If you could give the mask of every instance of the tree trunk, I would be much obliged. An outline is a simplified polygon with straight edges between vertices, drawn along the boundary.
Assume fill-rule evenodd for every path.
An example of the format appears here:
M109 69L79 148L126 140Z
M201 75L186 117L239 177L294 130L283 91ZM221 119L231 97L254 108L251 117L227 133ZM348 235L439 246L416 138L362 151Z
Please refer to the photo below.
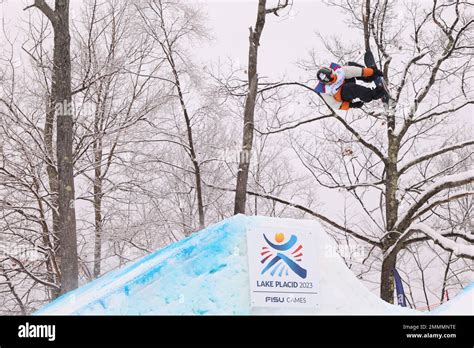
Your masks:
M395 118L388 113L387 122L388 131L387 133L389 142L388 151L388 157L385 166L386 171L385 198L386 231L387 231L386 237L382 240L383 252L389 249L397 240L399 235L393 230L398 218L398 203L396 195L398 184L399 174L397 170L397 166L399 147L399 140L392 134L395 127ZM382 266L380 282L380 297L387 302L394 303L394 285L393 270L396 266L397 251L394 251L391 255L387 256L382 262ZM370 37L371 1L365 0L362 5L362 12L364 35L364 43L366 51L370 49Z
M101 273L101 260L102 256L101 252L102 238L102 213L101 209L102 195L102 186L100 182L98 185L94 184L94 204L95 226L95 230L94 253L94 260L93 277L98 278Z
M54 97L51 95L48 99L47 106L44 129L44 140L47 157L46 162L46 167L51 197L51 205L53 206L52 213L52 234L51 238L52 242L52 249L55 254L51 256L51 262L56 263L57 260L60 263L56 254L59 250L59 229L58 196L58 173L56 167L56 155L54 151L53 140L53 133L55 114L55 104ZM51 289L53 300L59 296L59 291L55 289ZM60 273L56 271L57 281L60 285L61 281ZM53 269L58 270L58 267L55 263ZM49 240L49 236L45 237Z
M240 153L239 166L237 176L236 193L235 197L234 214L245 214L246 204L247 189L251 155L253 145L254 123L254 117L258 83L257 65L258 61L258 50L260 43L260 38L265 24L266 8L266 0L259 0L257 19L255 30L250 29L249 46L248 79L249 87L245 104L243 134L242 149Z
M191 119L185 101L178 70L176 66L173 54L173 44L170 40L166 29L164 25L164 19L162 11L162 5L160 1L161 14L160 18L162 22L162 29L166 42L166 47L164 43L160 43L162 46L173 73L175 85L177 90L181 108L185 119L189 150L189 154L193 165L196 189L196 193L198 204L199 225L201 229L205 227L205 220L204 205L202 185L201 170L200 164L197 157L193 135Z
M393 129L393 121L390 117L388 120L388 137L389 141L388 150L388 154L386 166L386 179L385 190L386 208L386 237L382 240L383 250L384 252L396 243L398 239L400 231L393 231L398 219L398 208L399 204L396 196L398 185L399 176L397 166L399 147L399 143L396 137L392 135ZM394 251L383 260L382 265L381 277L380 294L381 298L389 303L393 303L394 281L392 271L396 266L396 261L397 251Z
M176 68L174 60L170 52L169 58L176 84L178 94L186 125L190 155L192 163L193 163L195 180L197 201L198 201L198 207L199 225L202 230L205 226L205 221L204 208L202 188L202 183L200 165L198 161L194 142L191 122L184 98L177 69Z
M94 258L93 277L95 278L99 277L101 270L101 265L102 225L102 199L103 195L102 188L102 154L103 156L102 137L99 125L100 120L96 112L96 119L94 125L95 140L93 144L94 160L94 183L93 187L94 197L94 223L95 229L94 252Z
M381 275L380 284L381 282L380 291L380 297L385 301L394 304L394 285L393 270L396 266L396 254L394 253L389 256L383 260L382 264Z
M198 201L198 207L199 225L202 230L205 226L205 221L204 208L202 188L202 183L200 165L198 161L197 156L195 149L192 130L191 121L189 116L185 105L184 98L180 85L177 73L173 68L175 74L180 101L186 122L187 132L190 154L194 169L195 180L197 201Z
M365 0L365 9L363 9L363 16L364 36L365 49L366 51L370 50L370 32L369 25L371 12L370 9L370 0Z
M48 226L44 208L42 200L37 195L38 212L39 212L41 228L42 228L42 234L41 239L44 247L48 252L45 263L47 272L46 277L48 282L53 284L57 284L61 281L58 278L59 271L57 265L56 254L55 256L53 244L51 240L51 234L50 230ZM58 297L59 293L58 289L54 288L50 288L51 293L51 298L54 299ZM35 177L33 180L33 186L36 192L39 192L40 183Z
M448 276L451 265L453 253L454 252L450 252L448 258L446 265L446 267L444 271L442 289L441 288L440 302L442 303L444 299L446 288L448 280ZM456 237L455 240L457 239Z
M75 193L74 188L72 144L73 140L73 121L71 99L71 72L70 49L69 16L69 0L56 0L53 25L54 29L54 45L53 94L56 105L57 119L57 142L56 146L58 167L58 185L59 237L61 266L61 295L78 287L78 266L77 245L76 224L74 202Z
M387 236L388 241L392 242L396 240L396 236L392 235L391 231L392 232L394 228L398 218L398 203L396 195L398 186L398 173L397 169L398 151L397 145L389 145L389 149L388 163L386 167L386 183L385 187L386 203L386 229L389 233ZM389 140L389 144L392 142Z

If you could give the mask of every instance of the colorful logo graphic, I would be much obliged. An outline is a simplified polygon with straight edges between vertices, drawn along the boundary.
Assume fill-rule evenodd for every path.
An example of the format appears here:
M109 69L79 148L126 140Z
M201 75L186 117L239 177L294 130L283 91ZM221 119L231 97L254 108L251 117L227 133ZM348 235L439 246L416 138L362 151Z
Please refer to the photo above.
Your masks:
M274 276L278 275L280 278L284 273L288 275L288 269L290 269L300 277L305 279L307 275L307 270L303 268L296 262L301 262L303 254L302 251L303 246L300 244L296 246L298 241L296 235L291 235L290 239L286 242L284 233L276 233L275 237L274 237L276 244L270 241L264 233L263 236L267 244L268 245L262 247L261 255L262 257L261 263L266 265L260 273L263 274L270 270L270 276ZM291 251L293 247L295 247L293 251Z

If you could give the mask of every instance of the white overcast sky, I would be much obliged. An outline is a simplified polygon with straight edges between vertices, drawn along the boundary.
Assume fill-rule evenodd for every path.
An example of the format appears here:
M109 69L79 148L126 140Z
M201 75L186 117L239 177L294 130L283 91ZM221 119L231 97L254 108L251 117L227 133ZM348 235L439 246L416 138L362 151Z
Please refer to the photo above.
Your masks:
M279 18L275 16L267 16L266 25L262 36L259 54L259 64L260 76L279 75L285 72L293 72L296 61L307 57L308 50L321 47L321 43L317 40L316 31L321 32L324 36L343 35L347 30L337 8L327 6L321 0L305 1L295 1L291 11L286 18ZM208 50L209 54L214 57L224 57L228 56L234 59L238 59L245 65L247 60L249 27L254 26L257 12L257 1L234 0L217 1L205 2L205 9L209 17L209 24L213 29L215 39L213 47ZM346 34L349 40L363 40L363 38Z
M363 41L359 33L348 34L348 30L341 17L337 8L327 6L320 0L296 0L288 17L280 18L273 16L268 16L266 26L263 34L259 65L261 76L278 76L288 72L295 72L294 63L299 59L305 58L309 49L322 46L314 33L319 30L324 36L343 35L352 41ZM249 27L255 24L257 9L257 0L200 0L204 11L207 15L207 26L211 29L214 39L208 45L204 45L195 55L204 60L212 60L232 58L234 61L239 60L244 66L247 60ZM19 27L25 27L23 20L27 20L28 14L22 9L33 2L32 0L0 0L0 6L1 16L9 33L15 33ZM73 21L81 5L82 0L71 0L71 17ZM48 0L52 5L55 1ZM272 0L267 2L272 5Z

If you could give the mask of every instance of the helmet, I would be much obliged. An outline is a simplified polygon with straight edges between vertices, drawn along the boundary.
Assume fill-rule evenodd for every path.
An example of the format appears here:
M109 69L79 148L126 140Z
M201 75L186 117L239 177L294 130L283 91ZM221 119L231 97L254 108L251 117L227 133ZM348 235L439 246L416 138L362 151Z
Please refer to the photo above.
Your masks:
M317 77L320 82L324 84L329 84L333 79L333 70L329 68L324 67L320 69L319 69L317 73Z

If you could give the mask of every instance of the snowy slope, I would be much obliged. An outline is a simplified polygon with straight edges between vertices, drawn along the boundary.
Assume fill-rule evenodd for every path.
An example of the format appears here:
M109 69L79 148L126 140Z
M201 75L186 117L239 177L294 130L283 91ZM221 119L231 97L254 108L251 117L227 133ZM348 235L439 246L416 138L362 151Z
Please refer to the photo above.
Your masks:
M468 286L454 298L440 306L431 312L432 314L449 315L474 315L474 282L473 282Z
M409 314L417 312L386 303L370 292L354 275L337 255L326 255L327 246L334 243L317 222L308 220L281 219L238 215L211 226L183 240L153 253L130 265L106 275L61 297L39 310L36 314L41 315L52 314L107 315L198 314L374 314ZM250 309L250 303L246 243L246 228L258 226L301 228L311 228L314 232L317 248L317 256L314 261L320 270L317 287L320 305L311 310L291 309L280 310L270 309Z

